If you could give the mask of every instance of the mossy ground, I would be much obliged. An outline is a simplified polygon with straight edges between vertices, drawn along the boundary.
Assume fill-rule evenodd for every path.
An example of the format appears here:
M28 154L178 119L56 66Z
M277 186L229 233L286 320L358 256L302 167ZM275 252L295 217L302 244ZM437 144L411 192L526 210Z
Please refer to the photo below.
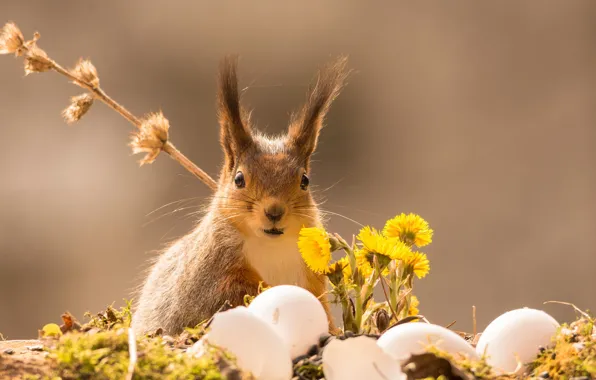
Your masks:
M435 357L447 359L454 368L463 374L462 379L499 380L528 379L542 379L583 380L596 379L596 319L588 314L575 308L580 314L576 321L569 324L565 323L560 326L549 347L542 348L533 362L521 365L516 373L502 374L497 374L484 358L478 361L472 361L456 358L436 350L430 350ZM440 374L436 374L435 378L440 378Z
M4 373L0 369L0 378L16 376L19 370L23 370L17 378L42 379L202 379L214 380L231 378L242 379L251 379L250 375L244 373L236 368L233 357L222 350L209 346L206 354L198 358L185 352L205 333L201 325L194 329L188 329L177 337L163 336L160 331L141 337L136 337L136 364L131 372L130 365L131 358L128 329L131 320L130 303L124 307L118 310L110 306L103 312L93 315L87 315L89 321L81 326L70 314L63 315L63 324L59 327L54 324L46 325L39 333L39 341L41 345L36 352L42 355L45 360L35 362L36 366L31 366L30 360L15 356L15 350L0 353L0 362L8 368L8 362L12 363L11 372ZM30 346L19 348L32 351Z
M50 358L54 359L56 372L63 379L125 379L129 373L129 367L130 359L127 330L119 328L112 331L103 331L92 334L78 333L64 335L50 354ZM197 359L172 346L161 337L139 339L137 348L138 352L138 359L132 375L132 379L208 379L213 380L225 378L222 371L225 367L229 367L231 361L223 352L213 349L210 354Z
M133 371L130 370L130 353L128 329L131 320L130 303L119 309L109 307L104 311L95 315L87 315L88 323L80 324L69 314L64 314L62 326L50 324L39 330L39 341L12 341L0 342L0 378L39 379L183 379L251 379L250 374L243 373L235 365L233 357L222 350L212 347L208 348L207 354L198 358L185 352L206 332L202 325L187 330L177 337L164 336L158 331L143 337L136 337L137 361ZM485 360L473 362L451 356L431 348L427 354L414 356L402 367L410 379L496 379L500 380L523 379L596 379L596 334L595 319L582 312L575 322L561 325L550 347L542 349L533 362L521 367L517 373L497 375ZM295 361L294 372L295 379L323 379L321 355L325 343L321 343L316 350Z

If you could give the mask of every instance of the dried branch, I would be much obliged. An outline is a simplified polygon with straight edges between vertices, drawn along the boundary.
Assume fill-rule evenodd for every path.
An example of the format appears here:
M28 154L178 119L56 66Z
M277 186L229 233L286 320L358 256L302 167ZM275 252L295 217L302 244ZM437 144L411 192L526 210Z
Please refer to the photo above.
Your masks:
M121 115L139 130L132 135L131 147L134 153L146 153L145 157L139 161L141 165L152 163L162 150L213 190L217 188L215 180L186 157L169 140L169 123L162 113L152 113L141 119L137 117L105 93L100 86L98 73L94 65L88 60L81 59L73 70L66 69L48 56L46 52L37 46L37 41L40 37L39 33L35 33L32 40L26 41L20 29L13 23L9 21L0 31L0 54L13 54L24 57L26 75L37 72L54 71L68 78L75 84L90 92L72 98L70 106L65 109L62 114L67 123L73 123L79 120L89 110L93 103L93 99L98 99Z
M134 377L134 373L136 365L138 359L136 337L133 329L129 327L128 332L129 358L129 364L127 373L126 380L132 380Z

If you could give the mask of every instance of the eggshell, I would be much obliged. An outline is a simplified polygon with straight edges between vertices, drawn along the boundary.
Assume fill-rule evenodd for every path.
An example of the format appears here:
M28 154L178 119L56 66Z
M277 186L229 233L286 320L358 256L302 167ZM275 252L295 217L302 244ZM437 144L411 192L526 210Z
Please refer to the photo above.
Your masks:
M398 380L407 379L401 370L399 363L393 359L380 348L376 343L375 339L364 336L342 340L333 340L325 346L322 356L323 364L324 379L331 380L359 379L376 380Z
M317 343L320 336L328 333L328 320L324 309L321 303L312 293L298 286L286 285L280 285L268 289L256 296L249 306L249 310L272 326L285 342L293 358L306 353L311 346Z
M237 307L228 311L217 313L214 318L208 332L203 339L209 343L223 348L235 355L239 367L250 372L260 380L286 380L291 378L293 372L291 359L287 347L281 338L269 324L253 314L245 307ZM204 352L200 346L205 343L201 340L196 343L197 348L192 350L198 353Z
M377 344L388 354L393 358L400 361L406 360L413 354L419 354L425 352L425 347L432 344L435 347L452 354L462 354L473 359L477 359L478 355L472 346L456 333L441 326L425 323L415 322L413 323L407 323L393 327L387 331L378 339Z
M539 352L539 346L548 346L560 325L553 317L541 310L523 308L510 311L501 315L489 324L480 337L476 349L479 355L487 354L487 363L498 369L508 372L514 371L518 364L516 355L522 363L527 363L533 360Z

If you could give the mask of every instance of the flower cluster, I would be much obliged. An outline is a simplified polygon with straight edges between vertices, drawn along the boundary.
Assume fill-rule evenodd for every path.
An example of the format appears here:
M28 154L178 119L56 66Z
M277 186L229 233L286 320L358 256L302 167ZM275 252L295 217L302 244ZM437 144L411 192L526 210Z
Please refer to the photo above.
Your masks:
M344 329L356 332L381 332L389 326L391 322L395 323L404 318L418 315L419 300L412 294L414 276L419 279L426 276L431 268L426 254L415 250L431 243L433 232L426 221L416 214L402 214L387 221L382 231L366 226L359 231L351 245L337 234L331 234L321 227L306 227L301 230L298 245L299 249L306 264L315 273L326 275L332 284L336 302L342 304ZM386 298L384 302L377 303L373 299L373 291L379 282ZM332 261L332 252L342 249L346 254L337 261Z

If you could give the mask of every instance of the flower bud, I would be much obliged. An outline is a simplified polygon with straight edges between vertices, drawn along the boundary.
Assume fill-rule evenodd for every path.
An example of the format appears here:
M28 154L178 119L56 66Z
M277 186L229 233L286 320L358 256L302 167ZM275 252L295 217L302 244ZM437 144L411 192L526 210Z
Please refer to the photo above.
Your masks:
M333 234L329 234L330 251L333 252L338 251L336 250L342 249L343 246L338 238L336 238Z
M335 286L339 286L342 281L344 278L343 270L346 263L345 263L341 261L337 261L329 266L327 277L328 277L330 282Z
M25 58L25 76L35 72L43 72L51 70L53 68L53 64L45 52L34 44L32 44L28 49Z
M385 309L380 309L376 312L375 321L379 334L383 333L389 326L390 321L390 317L388 313Z
M95 98L90 93L85 93L71 98L71 102L70 106L65 109L62 113L63 117L68 124L71 124L77 121L84 115L85 115L92 105Z
M91 85L96 88L99 87L99 80L97 71L94 65L88 60L80 59L73 71L73 73L78 79Z

